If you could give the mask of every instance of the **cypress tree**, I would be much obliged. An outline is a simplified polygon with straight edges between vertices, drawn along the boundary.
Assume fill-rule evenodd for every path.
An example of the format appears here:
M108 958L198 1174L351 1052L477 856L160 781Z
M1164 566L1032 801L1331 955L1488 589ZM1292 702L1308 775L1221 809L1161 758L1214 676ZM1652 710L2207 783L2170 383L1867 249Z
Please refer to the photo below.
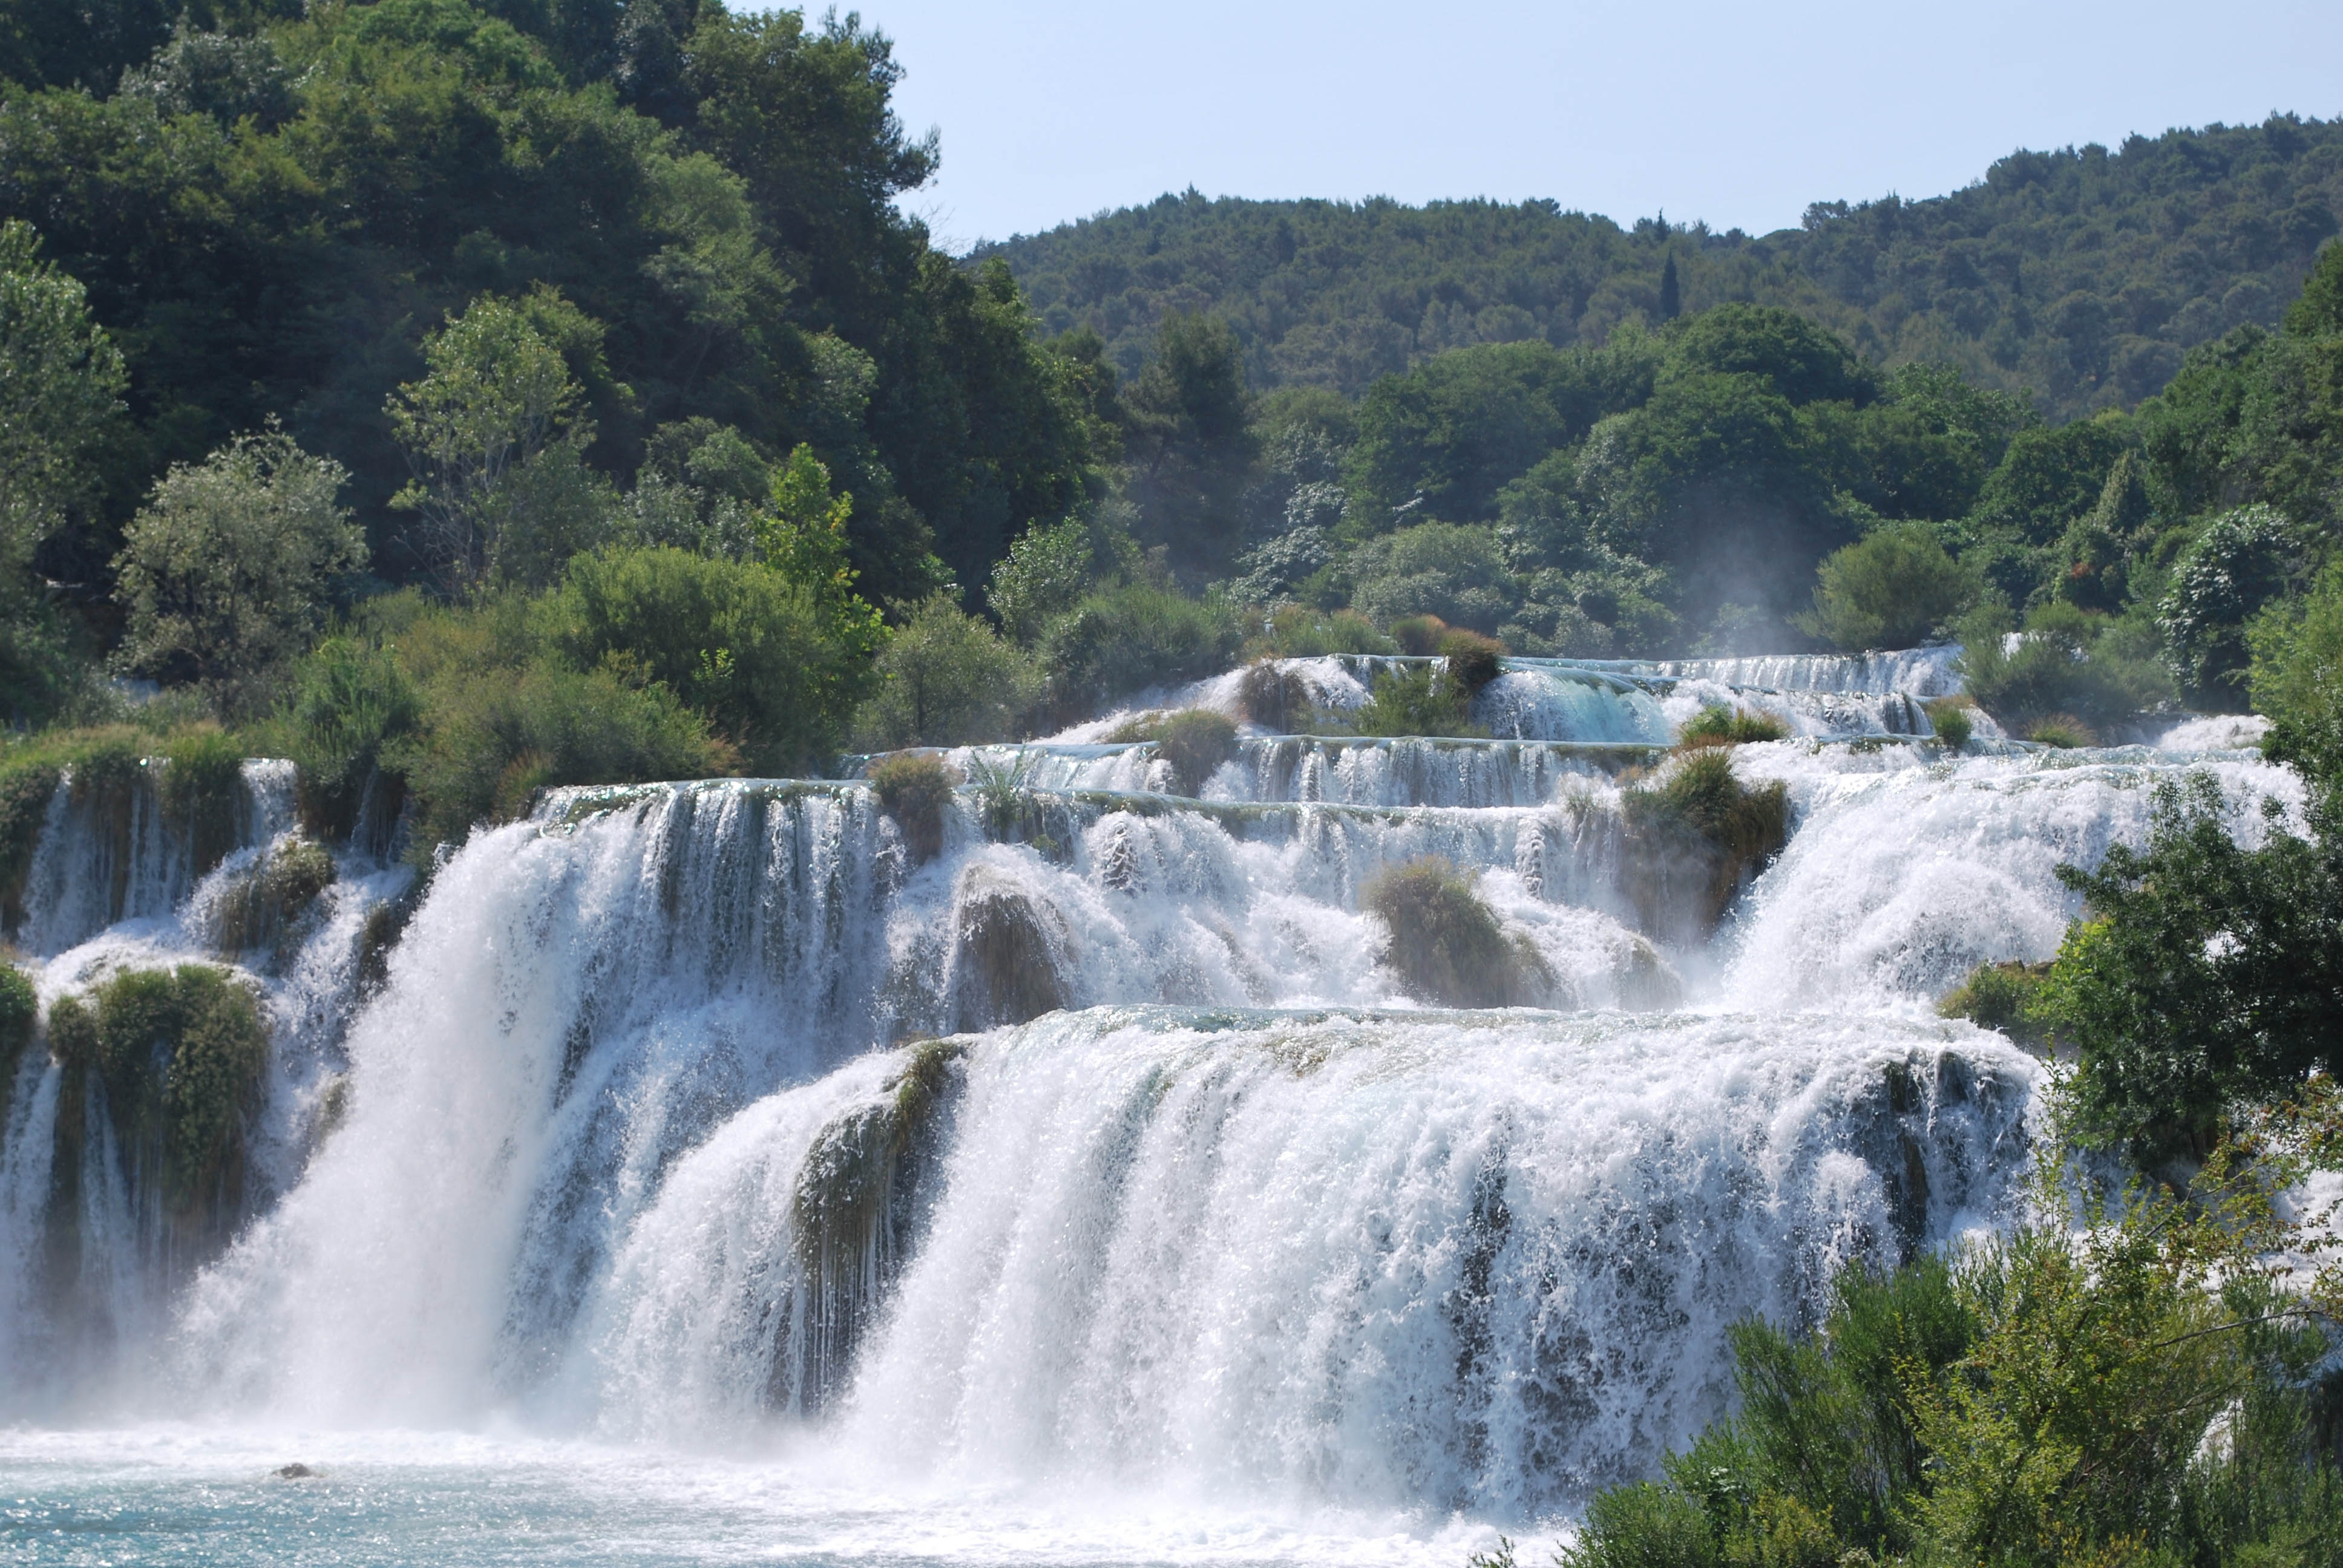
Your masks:
M1673 319L1681 313L1680 286L1675 261L1672 250L1665 258L1660 286L1659 313L1663 321Z

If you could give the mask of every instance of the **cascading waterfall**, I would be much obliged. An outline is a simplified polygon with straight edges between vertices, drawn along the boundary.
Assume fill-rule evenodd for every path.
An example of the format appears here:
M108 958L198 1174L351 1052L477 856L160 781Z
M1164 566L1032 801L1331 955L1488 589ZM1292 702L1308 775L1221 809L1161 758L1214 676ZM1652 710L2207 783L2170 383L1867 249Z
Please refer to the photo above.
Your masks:
M1930 744L1924 702L1952 688L1947 653L1655 666L1517 660L1477 700L1490 739L1329 739L1248 728L1194 799L1176 798L1151 744L1107 741L1129 713L1031 746L950 753L970 778L924 843L857 781L718 781L551 792L529 820L477 833L414 894L407 869L346 847L315 899L258 923L246 912L301 840L283 764L249 764L235 845L205 869L145 792L102 803L61 783L28 877L18 938L50 1002L122 970L223 960L262 993L274 1043L248 1129L246 1186L223 1246L159 1262L106 1130L106 1087L35 1044L0 1101L0 1411L126 1422L192 1412L277 1431L509 1428L657 1447L819 1442L872 1473L933 1487L1051 1485L1515 1519L1569 1510L1594 1487L1644 1473L1730 1400L1723 1327L1747 1313L1805 1322L1836 1265L1891 1262L1997 1222L2023 1169L2035 1064L1999 1037L1933 1017L1932 1000L1976 962L2050 955L2077 908L2052 871L2142 837L2156 782L2209 769L2248 838L2300 794L2227 727L2184 727L2160 745L2053 754L1987 736L1959 758ZM1793 738L1737 749L1737 774L1788 787L1791 839L1717 923L1653 907L1624 796L1664 762L1670 729L1712 700L1776 713ZM1412 998L1359 891L1377 872L1427 854L1454 862L1543 967L1541 1010L1447 1011ZM1363 701L1373 660L1289 660L1324 710ZM1149 700L1243 711L1236 673Z

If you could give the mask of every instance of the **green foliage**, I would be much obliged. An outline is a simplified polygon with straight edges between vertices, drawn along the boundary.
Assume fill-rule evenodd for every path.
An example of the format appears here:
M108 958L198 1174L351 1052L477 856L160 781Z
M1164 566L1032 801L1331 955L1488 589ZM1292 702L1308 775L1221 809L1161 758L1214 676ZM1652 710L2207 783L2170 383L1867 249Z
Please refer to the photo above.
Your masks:
M1102 576L1093 527L1080 518L1071 518L1052 525L1033 528L1011 545L1006 558L993 568L986 598L1005 632L1021 644L1033 641L1051 619L1071 609Z
M605 670L632 685L652 682L699 716L755 768L778 773L826 760L845 738L848 721L872 681L869 655L878 629L862 608L839 611L836 601L860 606L841 587L815 585L770 566L695 556L671 548L606 551L572 560L558 589L534 604L529 615L546 648L579 670Z
M1172 793L1195 797L1212 772L1235 754L1237 744L1236 726L1223 715L1209 709L1188 709L1147 719L1121 728L1110 739L1116 741L1151 741L1170 769Z
M1146 689L1190 682L1225 670L1235 659L1242 637L1233 613L1223 602L1189 599L1174 592L1136 583L1089 595L1047 627L1040 641L1039 660L1049 674L1051 704L1065 713Z
M1383 621L1429 615L1481 632L1493 632L1518 600L1492 528L1429 522L1368 540L1351 554L1348 564L1354 582L1352 608L1372 620Z
M1411 993L1437 1005L1464 1008L1534 1005L1553 981L1551 970L1525 937L1507 935L1472 879L1445 859L1428 855L1380 871L1359 890L1360 907L1381 920L1391 939L1385 958Z
M1068 224L988 250L1009 260L1051 331L1086 325L1104 337L1110 359L1130 370L1141 361L1147 326L1173 306L1210 309L1232 324L1257 386L1324 385L1358 397L1373 380L1460 346L1543 340L1561 347L1602 346L1624 322L1662 322L1664 274L1674 265L1684 311L1739 299L1800 309L1877 361L1946 360L1988 387L2038 394L2059 418L2145 397L2173 374L2184 351L2245 321L2274 326L2343 208L2333 123L2276 115L2264 123L2127 138L2120 146L2014 153L1945 197L1815 203L1799 226L1764 236L1675 229L1646 218L1628 227L1548 203L1210 200L1192 192Z
M2074 1563L2326 1562L2298 1549L2343 1526L2343 1488L2310 1380L2333 1342L2332 1280L2298 1295L2274 1282L2263 1256L2293 1234L2253 1175L2217 1157L2188 1198L2133 1187L2116 1203L2081 1181L2056 1129L2036 1164L2033 1217L1946 1260L1923 1254L1893 1271L1842 1269L1818 1328L1797 1337L1756 1321L1731 1331L1742 1407L1664 1462L1664 1480L1610 1490L1591 1500L1582 1534L1557 1555L1563 1568L1747 1568L1898 1562L2062 1568Z
M1958 663L1966 694L2006 729L2023 734L2053 718L2066 719L2089 729L2112 728L2169 703L2172 694L2169 678L2151 650L2139 646L2139 621L2094 616L2073 605L2056 601L2040 606L2027 615L2023 634L2010 647L2011 618L2004 607L1989 602L1962 619L1957 629L1963 648Z
M216 938L223 953L231 956L284 947L287 939L300 930L303 917L337 877L337 868L327 849L311 839L289 838L281 842L220 906Z
M26 586L19 580L40 544L70 519L75 508L94 499L101 450L118 416L126 375L121 353L94 319L83 285L41 256L40 238L27 224L12 217L0 224L0 362L9 372L0 378L0 578L12 601L20 601Z
M1787 838L1787 788L1778 780L1755 790L1742 784L1733 770L1728 748L1696 748L1671 769L1656 786L1631 788L1623 797L1630 825L1647 830L1670 826L1684 829L1718 847L1739 872L1777 854Z
M1936 699L1924 706L1936 737L1949 749L1958 751L1966 749L1974 733L1974 722L1970 716L1973 704L1966 696Z
M2226 1111L2238 1101L2288 1095L2314 1069L2332 1076L2343 1070L2343 1040L2331 1026L2343 1000L2343 843L2334 773L2312 771L2312 838L2298 837L2273 819L2260 849L2246 849L2232 836L2217 784L2205 774L2157 786L2147 847L2112 846L2096 871L2062 867L2060 879L2087 900L2090 917L2069 930L2036 1010L2081 1051L2081 1128L2097 1141L2129 1146L2145 1159L2207 1147Z
M337 842L349 839L357 828L370 790L380 783L386 746L410 735L421 722L423 698L401 667L394 648L361 633L338 633L325 639L293 668L288 697L270 729L273 745L296 764L297 801L304 824L314 835ZM392 803L377 795L377 804Z
M1041 676L1029 657L984 621L963 612L950 595L939 594L919 604L890 636L875 664L880 686L857 712L854 728L857 743L871 750L917 745L950 747L1016 739L1022 719L1041 694Z
M2082 721L2068 715L2053 714L2032 720L2025 729L2023 739L2056 749L2075 749L2098 745L2097 733Z
M1253 645L1263 658L1307 658L1341 654L1387 654L1397 651L1394 642L1364 616L1347 608L1330 612L1293 603L1275 607L1263 613L1261 635Z
M1444 665L1414 664L1377 673L1366 701L1351 715L1352 727L1357 734L1371 736L1483 736L1486 731L1471 721L1472 692L1451 677Z
M1885 527L1831 554L1822 563L1812 611L1790 618L1801 630L1843 650L1911 648L1948 629L1955 618L1971 608L1981 592L1979 582L1947 554L1933 533L1923 526L1907 524Z
M116 598L127 612L128 630L117 658L126 669L175 682L198 682L232 699L237 689L270 675L306 649L324 619L331 579L363 568L366 540L336 499L347 477L340 464L305 454L281 428L230 441L198 467L176 465L156 485L147 504L128 525L118 558Z
M915 865L932 858L941 849L943 811L950 799L955 779L940 757L929 752L904 752L881 759L870 767L865 778L885 811L898 821Z
M2303 598L2269 605L2249 625L2247 633L2252 657L2248 676L2254 710L2298 726L2314 725L2335 712L2343 699L2343 565L2330 567Z
M1685 749L1721 747L1780 740L1786 738L1790 730L1783 721L1768 713L1744 711L1722 704L1707 706L1680 729L1677 744Z
M1938 1002L1937 1012L1945 1018L1966 1018L1984 1028L1999 1030L2027 1046L2046 1046L2050 1038L2035 1016L2035 1002L2049 975L2051 964L2012 961L1979 965Z
M200 878L236 848L243 803L242 768L249 753L244 742L213 726L200 725L183 729L168 737L161 749L165 762L158 791L160 809L188 841L194 873Z

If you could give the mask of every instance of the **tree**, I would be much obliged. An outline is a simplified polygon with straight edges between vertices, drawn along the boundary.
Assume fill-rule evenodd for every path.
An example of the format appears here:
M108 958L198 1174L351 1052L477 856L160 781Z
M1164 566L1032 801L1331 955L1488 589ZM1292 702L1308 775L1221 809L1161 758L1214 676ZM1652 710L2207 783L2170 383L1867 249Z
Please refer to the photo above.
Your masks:
M424 556L443 589L468 593L488 579L509 531L536 523L549 532L545 513L572 500L577 482L529 470L555 447L568 448L550 464L569 467L593 437L593 426L581 416L585 392L564 349L598 362L601 329L553 290L541 289L518 302L486 294L424 341L427 377L398 387L385 409L416 477L392 504L419 516Z
M1040 693L1040 675L1027 657L980 619L964 613L949 595L939 594L920 604L890 636L875 661L880 686L860 710L855 723L856 744L873 750L914 746L951 747L1017 739L1021 717Z
M1672 248L1666 257L1662 272L1659 287L1659 317L1664 322L1673 320L1682 313L1681 291L1674 253Z
M39 237L28 225L11 219L0 225L0 592L16 600L9 613L21 613L25 575L37 548L95 495L98 455L123 407L118 400L126 380L122 357L106 332L93 322L83 286L41 257Z
M1126 396L1131 473L1129 493L1141 509L1141 540L1166 548L1176 570L1201 579L1224 566L1242 534L1241 498L1257 453L1240 346L1225 323L1208 317L1175 313L1165 318L1155 338L1152 357Z
M1925 525L1903 524L1882 528L1825 558L1819 569L1812 610L1793 618L1793 623L1805 632L1844 650L1909 648L1942 632L1974 604L1982 590L1975 574L1956 562Z
M193 681L224 690L274 671L305 650L325 618L333 578L363 568L367 557L364 537L337 498L348 475L337 462L306 453L281 429L274 427L236 438L199 466L175 465L126 529L115 595L128 615L128 632L117 658L125 668L172 681Z

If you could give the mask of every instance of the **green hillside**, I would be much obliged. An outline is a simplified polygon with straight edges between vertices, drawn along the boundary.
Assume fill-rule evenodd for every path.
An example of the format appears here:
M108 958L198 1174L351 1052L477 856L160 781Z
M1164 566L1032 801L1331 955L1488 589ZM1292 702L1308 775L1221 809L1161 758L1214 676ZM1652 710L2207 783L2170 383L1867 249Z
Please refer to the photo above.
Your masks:
M1559 347L1601 345L1616 325L1739 301L1793 307L1885 363L1948 360L1988 386L2031 392L2053 418L2135 404L2170 379L2186 351L2242 325L2274 326L2343 207L2343 124L2285 116L2255 126L2212 126L2060 152L2014 152L1968 188L1936 199L1815 203L1800 228L1757 236L1641 219L1631 228L1541 201L1521 204L1209 200L1191 191L982 249L1007 261L1049 329L1094 328L1125 375L1137 371L1154 326L1171 310L1210 311L1228 318L1243 345L1252 384L1330 386L1355 397L1374 379L1458 346L1541 337ZM1665 296L1669 263L1677 276L1674 302Z

